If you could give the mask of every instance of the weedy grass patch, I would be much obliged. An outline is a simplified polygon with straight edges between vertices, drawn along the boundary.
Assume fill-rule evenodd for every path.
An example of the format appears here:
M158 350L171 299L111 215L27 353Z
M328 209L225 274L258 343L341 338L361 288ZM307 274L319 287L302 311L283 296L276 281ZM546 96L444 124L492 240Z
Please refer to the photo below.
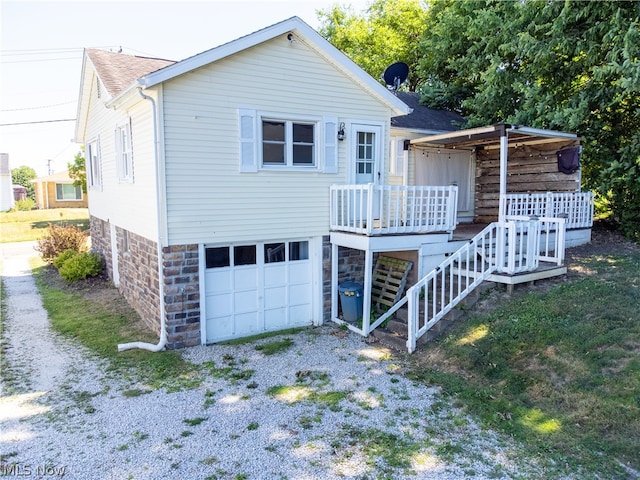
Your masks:
M571 473L582 469L586 474L601 478L628 478L630 470L640 470L640 321L640 254L602 255L593 257L582 266L589 274L553 287L545 292L519 292L488 315L477 315L458 326L436 344L429 355L429 362L421 362L418 354L409 376L424 383L440 385L445 393L453 396L471 412L479 416L487 426L505 431L532 449L532 454L547 457Z
M44 209L25 211L20 211L0 212L0 243L29 241L42 239L46 234L49 225L72 225L77 227L84 231L88 231L90 226L88 209L84 208L60 208L58 209Z
M181 353L176 351L151 352L142 350L133 350L118 352L117 345L135 340L147 341L153 344L158 340L144 325L138 315L122 298L117 290L109 285L105 279L90 279L69 285L64 282L53 267L44 265L38 260L34 260L33 274L53 329L66 336L74 338L93 353L109 362L109 369L113 374L131 381L144 383L144 389L166 388L171 391L198 386L202 380L198 367L182 359Z

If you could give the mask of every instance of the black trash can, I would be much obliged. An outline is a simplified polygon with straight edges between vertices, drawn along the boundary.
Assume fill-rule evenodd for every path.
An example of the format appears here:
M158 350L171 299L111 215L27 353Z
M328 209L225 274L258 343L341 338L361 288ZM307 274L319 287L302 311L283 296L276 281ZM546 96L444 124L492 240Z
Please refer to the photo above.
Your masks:
M363 317L363 285L360 283L352 281L348 281L339 285L339 291L343 317L343 320L347 322L354 323L358 322Z

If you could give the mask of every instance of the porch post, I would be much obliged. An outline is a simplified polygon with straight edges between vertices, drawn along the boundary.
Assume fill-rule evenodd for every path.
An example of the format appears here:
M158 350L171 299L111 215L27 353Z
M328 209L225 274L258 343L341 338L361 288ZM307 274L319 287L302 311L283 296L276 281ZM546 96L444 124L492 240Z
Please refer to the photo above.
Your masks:
M373 257L373 253L368 247L365 251L364 280L363 305L363 323L362 328L364 336L368 336L370 331L371 296Z
M331 255L331 320L334 321L338 316L338 304L337 300L338 280L338 245L334 243L331 243L332 254Z
M507 177L507 168L508 146L508 139L506 125L501 125L500 148L500 186L499 209L499 221L503 220L506 213L506 195L507 191L506 187Z

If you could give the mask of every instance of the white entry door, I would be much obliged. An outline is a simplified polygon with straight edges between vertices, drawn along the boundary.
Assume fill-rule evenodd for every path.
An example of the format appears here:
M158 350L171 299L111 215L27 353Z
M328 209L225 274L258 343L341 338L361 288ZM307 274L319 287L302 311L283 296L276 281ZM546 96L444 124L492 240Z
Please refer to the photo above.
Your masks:
M352 177L357 185L378 184L380 180L381 151L382 127L378 125L352 124L352 144L353 160ZM368 197L364 195L355 199L357 212L366 212L366 204ZM379 206L377 200L377 194L373 200L373 206L374 218L379 218ZM364 202L364 205L360 206L360 201Z

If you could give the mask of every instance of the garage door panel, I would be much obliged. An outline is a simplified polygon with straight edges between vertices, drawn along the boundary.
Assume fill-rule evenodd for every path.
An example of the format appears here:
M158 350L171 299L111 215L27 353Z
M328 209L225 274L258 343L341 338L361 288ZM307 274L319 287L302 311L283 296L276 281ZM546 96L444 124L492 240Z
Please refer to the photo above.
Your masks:
M310 325L312 322L311 308L309 304L306 305L292 306L289 309L289 325L292 327L299 326L303 326Z
M232 283L231 278L231 269L208 269L205 274L205 279L207 291L211 293L230 292L232 291L231 287Z
M264 305L265 309L269 309L278 308L282 306L286 305L287 299L287 288L283 286L281 287L277 287L265 289L264 301Z
M233 328L234 322L233 316L227 316L212 318L208 319L207 324L207 339L215 338L219 340L224 339L232 338L234 336L234 332Z
M234 272L234 280L233 284L235 289L248 290L257 288L257 267L237 267Z
M266 309L264 314L265 324L265 330L274 330L287 327L287 314L285 306L280 308L270 309Z
M257 312L251 312L247 313L235 314L235 332L234 332L236 336L244 336L257 333L258 331L258 316Z
M290 300L290 304L309 304L311 301L311 295L310 286L307 282L307 284L293 285L290 288L290 294L289 296Z
M264 281L265 287L277 286L286 285L287 276L286 273L286 264L282 263L275 265L269 265L265 266L264 272Z
M310 282L310 262L306 261L298 261L296 262L291 262L289 265L289 277L290 283L295 283Z
M249 290L251 291L236 292L234 295L234 299L233 303L235 312L253 312L257 311L258 307L257 302L257 294L255 290Z
M222 316L231 315L233 310L232 307L232 294L221 294L215 295L206 295L206 306L207 312L212 312L212 316L218 317Z

